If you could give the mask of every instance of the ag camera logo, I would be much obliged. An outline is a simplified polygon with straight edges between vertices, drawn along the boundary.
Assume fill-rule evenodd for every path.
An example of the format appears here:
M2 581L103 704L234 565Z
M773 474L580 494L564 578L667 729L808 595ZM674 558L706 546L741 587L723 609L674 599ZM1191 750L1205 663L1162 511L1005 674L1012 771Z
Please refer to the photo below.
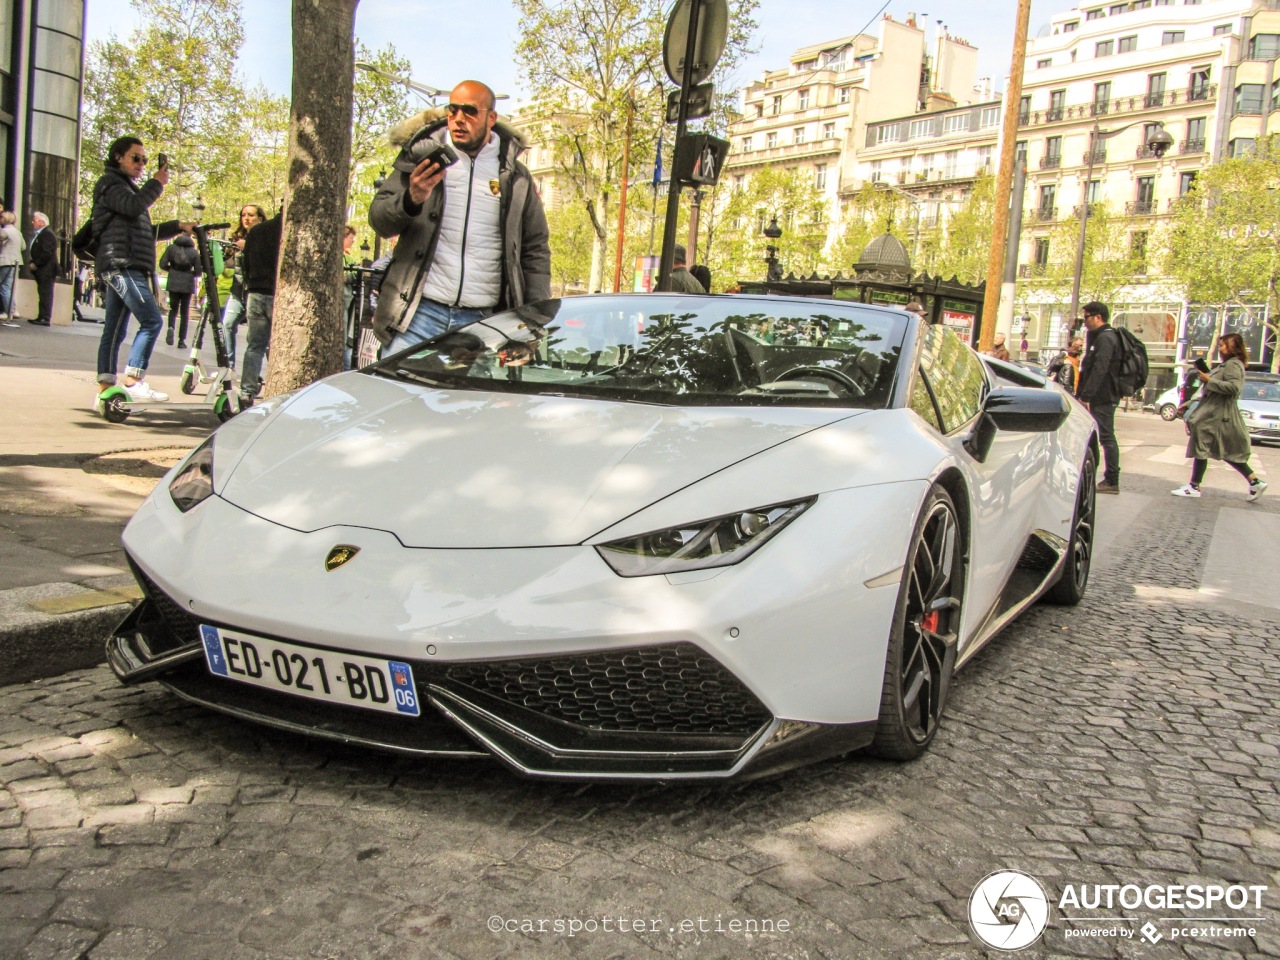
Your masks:
M1017 871L1007 870L992 873L978 883L970 897L968 911L971 928L982 942L999 950L1016 951L1031 945L1041 937L1048 922L1049 904L1046 892L1036 879Z

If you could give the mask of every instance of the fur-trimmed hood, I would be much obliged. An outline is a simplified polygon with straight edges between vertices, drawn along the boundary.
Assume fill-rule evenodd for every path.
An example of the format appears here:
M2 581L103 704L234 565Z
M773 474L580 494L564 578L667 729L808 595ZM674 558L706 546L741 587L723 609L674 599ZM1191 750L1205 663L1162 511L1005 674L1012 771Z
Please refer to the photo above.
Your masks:
M402 148L424 130L431 133L447 122L447 109L442 107L430 107L419 112L395 125L388 133L388 139L391 146ZM519 131L509 125L500 118L493 129L501 139L512 141L519 152L527 149L528 145Z

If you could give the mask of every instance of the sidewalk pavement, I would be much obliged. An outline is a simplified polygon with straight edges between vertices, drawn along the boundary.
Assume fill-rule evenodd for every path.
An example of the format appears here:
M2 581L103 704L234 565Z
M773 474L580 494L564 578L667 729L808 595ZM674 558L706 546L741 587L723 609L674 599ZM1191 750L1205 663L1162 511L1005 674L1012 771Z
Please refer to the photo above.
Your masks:
M163 474L219 424L201 393L183 397L177 385L187 353L159 344L153 353L148 381L174 398L170 403L137 411L124 424L110 424L92 411L100 323L76 323L68 326L0 325L0 550L0 685L51 676L102 662L105 638L139 595L121 549L120 535L129 517ZM121 370L132 337L122 347Z

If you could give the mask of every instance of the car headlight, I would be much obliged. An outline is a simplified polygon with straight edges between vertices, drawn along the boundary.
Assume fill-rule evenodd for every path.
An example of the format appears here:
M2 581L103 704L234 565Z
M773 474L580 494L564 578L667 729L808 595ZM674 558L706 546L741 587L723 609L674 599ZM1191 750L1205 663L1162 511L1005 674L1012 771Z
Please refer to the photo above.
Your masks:
M620 576L633 577L675 573L737 564L752 554L816 501L816 496L802 500L752 509L599 545L595 548L604 561Z
M169 485L169 493L176 507L185 514L213 494L213 437L210 437L188 457Z
M1260 419L1255 413L1254 411L1242 408L1241 410L1242 416L1244 420L1250 420Z

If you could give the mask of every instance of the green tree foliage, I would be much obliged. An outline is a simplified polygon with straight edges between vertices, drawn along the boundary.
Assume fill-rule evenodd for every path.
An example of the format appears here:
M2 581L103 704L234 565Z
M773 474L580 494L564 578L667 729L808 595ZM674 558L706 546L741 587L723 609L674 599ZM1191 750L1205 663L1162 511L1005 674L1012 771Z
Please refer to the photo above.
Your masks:
M987 269L994 209L995 184L993 176L984 173L976 181L965 200L947 216L941 230L926 231L922 236L919 262L916 269L947 278L954 277L962 282L976 284L985 280Z
M550 237L552 284L553 292L562 294L569 291L581 292L587 289L594 233L585 208L581 203L558 204L547 210Z
M1280 136L1274 135L1258 142L1254 151L1246 156L1223 160L1202 171L1189 194L1177 204L1169 230L1163 271L1181 286L1188 301L1212 304L1234 304L1246 309L1265 300L1270 306L1272 340L1280 330L1276 320L1280 304L1277 298L1277 274L1280 270Z
M829 225L828 201L807 171L766 166L755 173L739 187L722 187L717 191L713 238L705 257L716 286L742 280L764 280L768 240L761 232L774 216L783 235L773 243L784 273L806 276L824 269L823 252Z
M594 233L589 286L600 289L612 263L610 238L617 238L616 196L622 172L622 158L629 108L635 108L631 151L638 164L653 156L659 123L666 112L662 44L665 17L663 4L650 0L513 0L521 16L516 54L545 122L545 143L553 149L560 180L574 201L583 205ZM726 50L717 69L718 76L730 70L748 51L756 0L744 0L733 7Z
M371 71L357 70L354 76L351 164L348 191L350 215L347 220L357 229L358 237L372 240L372 233L367 224L368 208L376 192L372 182L389 170L398 150L389 144L388 131L418 109L410 105L408 91L403 85ZM400 56L392 44L375 51L357 41L355 60L370 63L385 74L409 77L412 69L409 59Z
M191 216L194 198L233 187L235 172L224 162L227 140L240 132L241 89L235 78L236 61L244 38L240 0L131 0L143 24L125 41L114 38L91 45L86 72L83 154L89 161L82 166L82 208L102 170L101 162L111 141L126 133L144 140L152 157L162 151L171 156L171 181L153 213L156 219Z
M877 190L869 181L846 205L842 213L840 233L832 244L826 258L827 269L833 274L853 275L852 268L874 237L889 233L898 238L910 253L913 247L913 232L917 229L916 212L910 199L898 192L881 188Z
M1114 214L1106 202L1091 204L1082 263L1080 294L1080 304L1095 300L1107 303L1115 301L1121 289L1146 273L1150 246L1145 253L1134 243L1134 228L1141 223L1131 218ZM1080 226L1076 216L1058 222L1049 235L1049 261L1043 271L1034 271L1032 276L1019 282L1019 298L1031 294L1052 299L1066 306L1070 301Z

